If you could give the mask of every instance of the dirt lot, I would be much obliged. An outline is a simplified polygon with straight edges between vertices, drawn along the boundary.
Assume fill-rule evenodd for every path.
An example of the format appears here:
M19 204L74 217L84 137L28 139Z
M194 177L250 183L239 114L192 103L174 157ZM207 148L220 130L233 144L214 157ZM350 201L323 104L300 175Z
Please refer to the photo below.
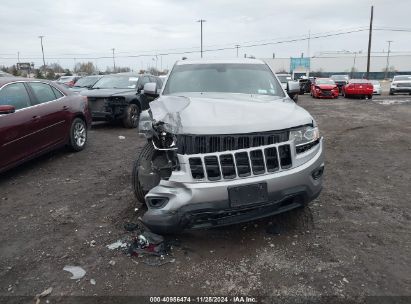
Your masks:
M157 267L145 265L136 257L131 258L120 252L108 250L105 246L131 233L124 231L123 225L141 215L141 210L134 212L136 202L131 189L131 165L144 141L138 138L137 131L104 124L94 126L90 133L89 146L82 152L73 154L63 150L51 153L0 176L0 296L30 296L30 301L34 295L53 286L52 296L69 295L183 295L325 296L333 295L358 299L365 296L411 296L411 98L398 96L376 98L371 103L360 100L314 100L307 96L300 97L300 104L311 112L318 122L326 144L326 168L324 189L320 197L306 209L248 224L203 231L187 232L178 237L182 244L173 248L175 262ZM65 265L78 265L88 271L82 280L70 280L70 274L62 270ZM270 224L280 227L281 235L270 234L265 231ZM382 100L406 101L402 104L384 104ZM94 279L97 283L93 286L89 280Z

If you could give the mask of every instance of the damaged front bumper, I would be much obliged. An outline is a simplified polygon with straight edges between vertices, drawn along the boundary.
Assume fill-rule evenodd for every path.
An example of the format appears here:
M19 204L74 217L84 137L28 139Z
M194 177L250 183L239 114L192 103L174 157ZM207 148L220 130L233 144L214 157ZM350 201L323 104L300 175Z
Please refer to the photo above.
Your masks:
M188 172L184 172L184 163L181 172L174 172L169 180L161 180L160 184L149 191L145 198L149 209L142 218L142 222L153 231L159 233L171 233L180 231L186 228L204 228L234 224L265 217L280 213L303 206L318 197L322 188L322 174L324 166L323 145L322 138L318 145L310 151L298 156L309 160L287 170L231 180L224 180L212 182L208 181L190 181L186 180ZM267 190L267 199L254 204L238 205L233 203L229 193L230 188L257 184L264 185ZM149 204L150 200L163 200L159 208ZM297 164L298 159L294 159Z

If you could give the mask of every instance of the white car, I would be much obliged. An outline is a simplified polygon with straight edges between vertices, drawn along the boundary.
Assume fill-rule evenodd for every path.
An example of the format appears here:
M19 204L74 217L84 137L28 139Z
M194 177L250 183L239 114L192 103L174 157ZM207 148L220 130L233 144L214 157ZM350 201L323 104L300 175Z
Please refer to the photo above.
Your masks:
M382 91L381 85L379 81L377 80L371 80L371 82L373 86L373 95L381 95Z
M319 133L318 125L310 114L291 100L268 65L262 61L254 59L178 61L174 66L158 98L150 103L150 110L141 112L139 132L147 137L147 141L133 167L133 188L138 201L145 202L148 208L141 221L155 233L173 233L185 228L207 228L254 220L305 206L321 193L324 164L323 140ZM145 83L143 93L153 95L157 93L156 83ZM299 87L289 83L289 95L299 92Z
M411 95L411 75L397 75L396 77L395 75L391 85L389 94L392 95L396 93L407 93Z

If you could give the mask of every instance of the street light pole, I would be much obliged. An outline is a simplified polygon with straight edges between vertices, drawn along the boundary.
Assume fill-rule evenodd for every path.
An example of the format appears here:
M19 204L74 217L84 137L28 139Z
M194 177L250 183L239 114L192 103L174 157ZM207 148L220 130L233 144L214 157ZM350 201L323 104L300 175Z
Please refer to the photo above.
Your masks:
M41 41L42 59L43 57L43 69L44 71L46 67L44 53L43 42L43 38L46 36L39 36L39 37Z
M388 42L388 48L387 57L386 66L384 79L385 78L386 80L388 72L389 68L389 64L390 48L392 42L394 42L390 40L386 42Z
M113 68L114 68L113 72L115 73L116 69L115 62L115 55L114 51L115 53L115 48L112 48L112 52L113 64Z
M207 21L203 19L201 19L196 22L200 22L201 36L201 58L203 58L203 23Z

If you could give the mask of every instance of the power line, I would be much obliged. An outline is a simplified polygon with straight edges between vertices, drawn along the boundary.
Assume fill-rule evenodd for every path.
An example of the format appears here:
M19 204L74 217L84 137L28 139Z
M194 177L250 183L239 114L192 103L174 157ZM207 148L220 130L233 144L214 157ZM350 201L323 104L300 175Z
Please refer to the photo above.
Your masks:
M363 28L359 28L353 30L337 32L328 34L318 34L306 36L299 38L283 40L270 42L247 44L241 44L241 48L249 48L261 46L274 45L304 41L315 39L327 38L356 33L367 31L369 29ZM118 58L131 58L152 57L156 55L162 56L173 55L180 55L198 53L198 50L185 50L187 51L173 52L154 52L150 54L125 55L121 56L115 56ZM234 45L223 47L211 48L203 50L203 52L214 52L228 50L232 50L238 48ZM86 60L111 59L112 56L91 56L87 57L76 57L77 59ZM396 31L411 32L411 30L405 29L378 28L373 30L386 31ZM56 60L60 60L71 59L74 57L49 57L49 59ZM42 58L36 57L25 57L19 59L24 59L37 60ZM0 59L17 59L14 57L0 57ZM116 53L119 54L120 52Z

